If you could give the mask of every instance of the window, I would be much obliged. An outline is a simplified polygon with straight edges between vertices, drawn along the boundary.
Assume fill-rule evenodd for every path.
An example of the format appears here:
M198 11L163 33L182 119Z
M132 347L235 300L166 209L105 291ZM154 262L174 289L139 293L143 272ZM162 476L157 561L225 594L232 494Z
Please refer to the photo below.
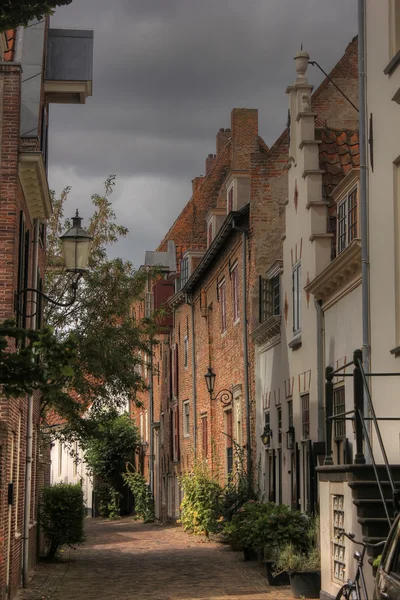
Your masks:
M152 315L154 310L154 294L151 292L145 292L145 317L149 319Z
M148 442L149 436L149 432L148 428L149 426L148 417L148 413L146 410L145 415L145 429L144 433L145 437L145 442Z
M62 442L59 441L58 448L58 476L61 476L62 474L62 463L63 447Z
M230 213L233 209L233 186L229 189L228 193L227 202L227 212Z
M174 344L172 359L173 359L172 380L172 387L173 397L178 398L179 373L178 354L178 344Z
M164 420L164 413L161 413L160 424L160 445L163 446L164 444L164 431L165 427Z
M232 473L233 467L233 439L232 441L233 433L233 420L232 409L225 411L225 422L226 444L226 468L228 477Z
M296 335L301 329L301 264L299 263L293 267L292 279L293 299L293 331Z
M188 280L189 270L189 260L190 259L186 258L180 261L180 288L184 287Z
M282 409L279 407L277 410L278 429L278 444L282 444Z
M280 275L278 274L268 279L261 277L260 280L260 322L264 322L271 317L280 315Z
M302 439L309 439L310 435L310 421L309 394L306 394L301 397L302 419Z
M140 435L140 439L142 443L144 440L144 420L143 413L141 413L139 418L140 422L139 429Z
M29 280L28 277L29 272L30 242L30 235L29 230L26 230L23 211L20 211L19 236L18 265L18 284L17 293L28 287ZM17 315L17 324L25 329L27 318L23 315L27 313L27 303L28 299L27 292L18 296L19 301L18 304L19 313Z
M208 423L207 416L203 416L202 419L202 446L203 458L207 458L208 454Z
M172 410L172 457L175 462L179 461L180 455L179 432L179 409L178 405L175 405Z
M357 187L345 197L342 201L338 203L337 216L338 225L337 230L337 243L338 253L342 252L357 236Z
M333 406L334 416L345 412L345 388L341 387L333 390ZM335 424L334 429L335 434L335 438L345 438L345 419L335 419L334 424Z
M183 404L183 433L184 437L189 437L190 433L190 406L189 401L185 401Z
M235 413L235 440L237 444L242 445L242 417L241 398L240 396L236 396L234 401Z
M227 328L226 309L226 284L225 279L223 282L219 284L219 300L220 304L221 324L221 332L223 333L225 332Z
M231 274L232 286L233 311L233 316L234 322L238 320L240 315L239 310L239 276L238 265L236 264L232 270Z
M184 367L187 368L188 366L188 336L185 336L184 341Z
M73 477L76 477L77 475L77 469L78 451L78 444L76 441L74 444L73 464Z
M288 410L288 427L290 428L294 426L293 423L294 423L293 418L293 402L292 400L288 400L287 404Z
M212 220L208 223L207 230L207 246L209 247L211 244L213 240L213 225Z

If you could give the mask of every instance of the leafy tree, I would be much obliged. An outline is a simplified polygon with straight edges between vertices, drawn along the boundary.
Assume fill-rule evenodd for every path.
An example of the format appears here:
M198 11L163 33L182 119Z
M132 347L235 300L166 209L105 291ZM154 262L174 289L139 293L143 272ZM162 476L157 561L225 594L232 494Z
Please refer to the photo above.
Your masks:
M115 183L115 176L111 175L105 182L103 195L95 194L91 197L93 212L87 228L93 238L89 259L89 270L79 286L76 303L67 309L45 304L45 321L54 327L61 340L73 330L78 360L69 387L80 397L81 415L90 405L92 415L106 407L113 408L120 406L129 398L137 399L136 393L146 387L137 367L143 363L150 350L149 341L155 330L156 322L150 319L137 320L132 313L132 304L142 301L148 273L135 270L130 262L118 258L112 259L107 256L108 247L127 234L128 230L117 223L110 199ZM69 219L64 218L64 210L71 190L68 186L57 199L53 194L53 214L48 224L47 241L48 270L46 277L46 288L51 297L66 298L71 281L71 275L62 270L63 256L59 236L71 224ZM67 426L63 431L64 440L70 435L76 437L76 418L70 432ZM80 425L85 429L89 424L85 418Z
M71 4L72 0L2 0L0 8L0 32L15 28L21 25L25 26L33 19L41 20L47 14L52 14L57 6L62 6Z

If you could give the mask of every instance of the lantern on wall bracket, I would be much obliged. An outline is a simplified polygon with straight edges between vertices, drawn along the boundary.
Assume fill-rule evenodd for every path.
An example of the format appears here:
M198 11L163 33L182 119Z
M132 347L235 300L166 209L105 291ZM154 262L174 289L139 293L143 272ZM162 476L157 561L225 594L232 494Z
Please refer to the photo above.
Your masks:
M21 308L21 297L26 297L27 293L31 293L35 296L40 296L53 305L60 307L69 307L73 305L76 299L79 281L83 274L87 271L91 242L93 238L81 225L82 219L79 215L78 209L72 220L72 225L60 238L62 245L65 263L65 270L78 276L71 281L72 295L69 300L65 302L61 302L50 297L38 288L24 288L15 293L15 309L16 313L29 318L35 316L36 313L26 314ZM36 299L30 301L36 303Z
M292 450L294 449L295 441L295 428L292 426L291 425L286 433L287 448L288 450Z
M204 376L206 383L207 389L210 396L211 400L218 400L227 407L231 403L233 399L233 395L231 391L227 389L220 390L217 394L213 395L216 376L211 367L208 367L207 373Z
M263 432L260 437L262 442L264 445L265 446L270 446L272 435L272 431L266 424L263 431Z

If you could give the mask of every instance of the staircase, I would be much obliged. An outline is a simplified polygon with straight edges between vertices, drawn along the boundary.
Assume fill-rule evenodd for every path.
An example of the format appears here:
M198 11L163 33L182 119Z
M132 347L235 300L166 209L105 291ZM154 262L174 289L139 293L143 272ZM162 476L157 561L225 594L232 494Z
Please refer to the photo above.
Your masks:
M351 480L347 483L352 491L353 503L356 507L357 511L357 520L362 529L362 538L365 543L375 543L386 540L389 532L390 526L387 519L385 507L382 501L378 485L373 469L371 465L353 465L350 467L351 475ZM394 509L391 486L387 478L387 473L384 465L377 465L377 469L382 489L384 494L386 507L390 518L393 522L394 516ZM400 487L400 465L391 466L392 475L397 488ZM382 553L382 548L374 549L368 547L367 552L370 558L374 558Z

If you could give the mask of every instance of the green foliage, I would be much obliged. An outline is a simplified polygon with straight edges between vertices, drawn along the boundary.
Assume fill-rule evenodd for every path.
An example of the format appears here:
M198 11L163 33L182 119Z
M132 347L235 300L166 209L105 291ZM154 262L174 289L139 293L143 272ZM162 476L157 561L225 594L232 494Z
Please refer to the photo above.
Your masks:
M220 514L219 509L219 503L222 489L218 482L212 475L206 462L198 461L195 465L193 471L180 477L180 483L184 493L184 497L181 506L181 522L185 531L191 531L197 534L203 533L207 536L212 532L218 531Z
M112 486L109 491L110 500L107 507L108 511L108 518L112 520L116 520L121 518L120 501L122 494L116 490Z
M379 554L374 560L372 564L373 568L378 569L380 565L382 557L382 554Z
M230 521L239 508L243 506L249 499L256 500L259 495L253 491L251 484L251 477L248 476L246 469L246 457L244 448L239 445L232 439L234 459L234 463L235 467L229 477L227 485L223 488L221 496L219 500L219 509L222 519L219 521L224 522Z
M77 360L76 343L74 336L70 334L62 341L58 340L51 327L46 327L40 330L23 329L16 326L14 321L6 320L0 324L0 385L4 394L8 397L17 397L40 390L42 398L42 406L49 404L56 405L61 397L67 408L75 402L63 391L73 377L74 369Z
M132 465L128 464L126 466L126 472L122 474L125 485L127 485L133 494L134 500L135 512L138 517L142 518L145 523L153 522L155 518L154 507L154 501L149 487L144 476L137 472L132 470Z
M320 570L321 566L321 559L319 545L319 516L308 517L304 516L306 525L304 540L304 544L287 543L286 545L280 548L280 552L276 559L276 567L277 573L285 571L295 571L299 572L316 571Z
M87 420L81 418L90 405L92 414L102 411L104 407L115 408L122 405L127 398L137 399L137 391L147 389L138 368L150 353L150 339L157 329L157 319L136 319L132 312L132 306L143 301L145 286L149 274L143 271L136 271L128 260L107 258L108 247L127 235L128 230L117 223L111 200L116 178L112 175L105 181L103 194L93 194L91 198L93 211L87 229L93 237L89 258L89 270L79 285L76 302L67 309L45 303L45 319L55 330L61 340L70 330L74 332L78 360L69 386L80 398L80 409L72 420L68 417L69 425L63 431L63 441L84 438L86 434ZM48 268L46 272L46 289L49 296L63 300L67 298L72 276L63 270L63 255L59 235L72 224L69 219L64 218L64 213L71 189L67 186L58 199L53 195L53 213L47 228L47 250ZM64 417L63 405L57 407L58 415Z
M309 532L310 526L307 518L298 511L291 511L287 505L275 505L267 519L262 520L258 523L258 527L262 530L259 541L264 540L264 556L266 560L274 560L284 546L291 543L295 549L304 550L309 547Z
M239 545L250 550L256 550L261 549L265 545L259 537L261 530L261 524L271 513L276 504L249 500L234 514L231 521L224 526L223 533Z
M71 4L72 0L2 0L2 4L0 7L0 32L15 28L21 25L25 26L33 19L41 20L47 14L52 14L55 7Z
M124 470L125 463L131 460L134 454L135 448L139 441L139 435L138 430L135 424L126 413L121 415L115 410L109 409L97 414L91 419L92 431L92 436L86 440L84 447L84 454L85 460L90 470L100 479L112 483Z
M70 546L84 542L84 523L85 511L82 487L78 484L67 484L61 483L50 487L46 487L42 490L40 506L40 521L47 545L49 558L53 558L61 546L66 544Z

